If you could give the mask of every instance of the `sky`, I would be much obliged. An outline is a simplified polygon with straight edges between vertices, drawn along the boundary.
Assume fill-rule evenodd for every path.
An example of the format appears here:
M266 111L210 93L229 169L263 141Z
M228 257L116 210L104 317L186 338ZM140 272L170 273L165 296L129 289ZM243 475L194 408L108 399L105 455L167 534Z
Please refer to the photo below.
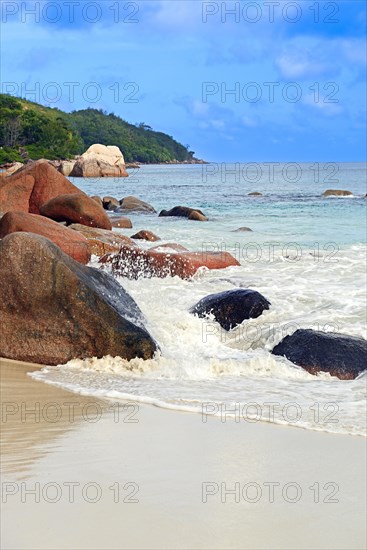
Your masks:
M159 0L128 1L104 0L97 1L79 0L35 1L1 0L1 91L64 110L70 111L92 107L115 113L131 123L145 122L155 130L167 133L194 151L197 157L214 162L244 162L257 161L349 162L366 161L366 3L361 0L334 1L280 0L237 1Z

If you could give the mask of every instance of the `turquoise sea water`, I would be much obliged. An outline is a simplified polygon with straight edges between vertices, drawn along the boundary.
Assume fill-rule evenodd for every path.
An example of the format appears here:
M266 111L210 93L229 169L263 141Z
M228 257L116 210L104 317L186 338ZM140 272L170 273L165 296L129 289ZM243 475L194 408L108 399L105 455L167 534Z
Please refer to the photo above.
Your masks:
M294 239L301 244L312 246L315 241L325 243L334 241L340 246L366 243L366 206L367 178L365 163L353 164L321 163L307 164L290 163L277 166L273 163L263 164L218 164L207 165L163 165L143 166L138 170L130 171L131 177L126 179L112 178L93 180L73 179L74 183L90 194L110 194L119 198L132 194L139 197L153 205L158 211L182 204L202 209L211 218L210 227L195 227L195 231L203 235L224 236L225 232L245 224L255 231L250 239L260 240L264 237L287 243ZM138 224L153 224L158 230L164 223L170 233L177 223L175 219L160 219L155 222L134 216ZM323 198L322 193L327 189L343 189L352 191L355 198ZM194 233L191 222L180 226L184 238L191 242ZM262 192L264 196L257 198L247 196L252 191Z
M291 164L274 166L270 164L224 165L173 165L143 166L124 179L74 180L77 185L89 194L110 195L120 198L132 194L160 209L183 205L202 209L209 218L209 222L195 222L179 218L160 218L155 214L131 214L133 230L118 230L127 235L141 229L149 229L161 237L162 243L178 242L193 250L226 250L236 256L242 265L221 271L201 271L189 282L177 278L128 280L120 279L121 283L137 302L145 315L148 329L160 346L160 353L151 361L111 359L73 361L65 367L48 368L33 376L76 392L113 399L127 399L196 412L201 421L205 410L243 421L268 421L311 429L339 433L366 434L365 412L366 382L365 374L355 381L341 381L328 375L312 376L283 358L273 356L270 351L285 335L293 333L297 328L312 328L366 337L366 187L366 164ZM193 317L187 310L203 296L237 287L255 288L271 301L272 307L257 319L246 321L228 334L215 323ZM352 197L323 198L322 193L327 189L345 189L354 192ZM250 227L253 232L237 233L232 231L242 226ZM247 196L252 191L262 192L262 197ZM270 415L269 402L276 403Z

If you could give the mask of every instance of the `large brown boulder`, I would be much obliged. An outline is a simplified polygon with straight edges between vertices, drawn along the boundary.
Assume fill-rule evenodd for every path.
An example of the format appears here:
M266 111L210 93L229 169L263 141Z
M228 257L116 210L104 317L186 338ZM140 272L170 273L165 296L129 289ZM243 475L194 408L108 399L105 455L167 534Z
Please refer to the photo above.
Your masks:
M77 261L84 264L88 263L91 256L87 239L81 234L61 225L56 222L42 216L21 212L8 212L0 219L0 238L4 238L7 235L17 232L27 232L43 236L49 239L63 250L67 254Z
M70 173L70 176L79 177L89 177L93 178L106 177L128 177L128 174L125 168L125 163L124 158L119 148L115 146L107 146L99 144L95 144L90 146L86 152L77 159Z
M312 374L316 374L319 372L326 372L343 380L349 380L354 379L367 369L367 341L364 339L336 333L327 333L320 331L316 331L309 329L300 329L295 331L292 335L285 337L272 351L273 355L283 356L296 365L300 366Z
M100 256L113 252L118 252L121 246L126 245L135 246L135 242L128 237L118 233L108 230L90 227L79 224L71 224L68 229L81 233L87 240L90 252L95 255Z
M58 195L42 205L40 209L40 214L56 221L64 221L68 223L79 223L88 226L111 230L111 221L102 207L95 201L86 195L79 193L67 194Z
M117 211L119 212L134 211L151 213L155 213L156 211L153 206L133 196L128 196L120 200L120 206Z
M191 278L200 267L206 267L210 269L222 269L227 267L240 265L235 258L228 253L213 253L189 252L175 253L159 252L155 250L145 250L126 246L122 246L119 253L112 258L112 270L113 274L134 279L141 277L158 277L163 278L169 276L177 276L183 279Z
M173 216L176 217L183 217L187 218L191 220L200 221L205 221L209 220L201 210L195 209L189 207L181 206L176 206L169 210L163 210L159 213L159 217Z
M19 176L20 177L32 176L34 179L34 184L29 203L29 212L36 214L40 214L40 207L53 198L59 195L66 194L73 194L77 193L85 195L82 191L75 186L53 166L46 160L42 159L35 162L28 163L11 177Z
M33 176L15 173L10 176L0 178L0 211L4 212L16 210L17 211L28 212L30 207L30 199L33 189L35 181Z
M144 327L144 318L137 304L113 277L99 270L82 265L63 253L60 248L44 237L28 233L11 233L0 242L0 281L0 315L2 322L0 334L0 356L12 359L51 365L63 364L74 358L102 357L108 355L121 357L130 361L135 357L150 359L158 347Z

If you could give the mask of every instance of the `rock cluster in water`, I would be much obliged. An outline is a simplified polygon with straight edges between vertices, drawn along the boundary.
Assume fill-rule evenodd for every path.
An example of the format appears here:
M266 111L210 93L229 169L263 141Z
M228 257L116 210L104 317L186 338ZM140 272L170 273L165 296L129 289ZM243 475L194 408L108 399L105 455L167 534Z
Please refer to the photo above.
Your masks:
M217 269L241 265L230 253L191 252L178 243L163 243L147 249L139 247L137 240L156 241L160 238L148 230L141 230L129 237L111 229L132 228L132 221L121 214L134 212L156 215L156 208L136 197L128 196L123 198L87 196L48 161L41 160L22 166L17 172L0 174L0 229L0 275L2 283L0 290L0 312L2 323L0 338L0 356L45 364L64 363L73 358L101 357L105 355L120 356L128 360L137 357L145 359L152 358L158 346L145 328L145 320L137 305L112 275L126 278L178 276L183 279L191 278L200 268ZM326 372L345 380L357 378L367 367L367 340L344 335L302 329L287 337L271 351L275 355L282 356L311 373ZM238 289L204 297L190 311L202 318L211 316L226 330L230 330L249 319L258 317L270 308L270 302L258 292L250 289ZM175 217L207 222L207 216L199 209L177 206L160 212L159 217ZM103 267L108 264L112 274L86 266L92 254L98 256ZM349 196L352 192L340 190L328 190L324 196ZM252 231L245 226L236 231ZM104 163L96 161L100 169ZM93 149L90 154L101 154Z
M148 251L138 247L137 240L158 241L159 237L146 230L139 231L130 238L111 228L132 228L131 220L121 215L125 212L143 212L156 215L154 207L136 197L128 196L118 201L112 197L89 197L70 181L48 161L41 160L22 166L17 172L0 174L0 224L1 282L0 311L2 322L0 342L0 356L50 365L64 363L73 358L101 357L106 355L119 356L128 360L137 357L151 359L158 347L145 328L145 320L137 305L111 274L86 266L92 254L112 260L112 273L130 278L175 276L186 278L192 277L202 265L210 269L221 269L239 263L229 254L206 254L191 252L177 244L167 243Z

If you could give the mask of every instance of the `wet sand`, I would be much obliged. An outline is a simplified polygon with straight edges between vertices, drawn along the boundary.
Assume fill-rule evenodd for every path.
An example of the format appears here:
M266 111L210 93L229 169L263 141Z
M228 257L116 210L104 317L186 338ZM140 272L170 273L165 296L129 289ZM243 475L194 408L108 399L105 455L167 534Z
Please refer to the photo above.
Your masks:
M210 417L205 424L200 415L80 396L31 379L26 373L39 367L0 359L2 413L1 548L6 549L273 549L357 549L366 547L366 442L365 438L329 434L263 423L237 422Z

